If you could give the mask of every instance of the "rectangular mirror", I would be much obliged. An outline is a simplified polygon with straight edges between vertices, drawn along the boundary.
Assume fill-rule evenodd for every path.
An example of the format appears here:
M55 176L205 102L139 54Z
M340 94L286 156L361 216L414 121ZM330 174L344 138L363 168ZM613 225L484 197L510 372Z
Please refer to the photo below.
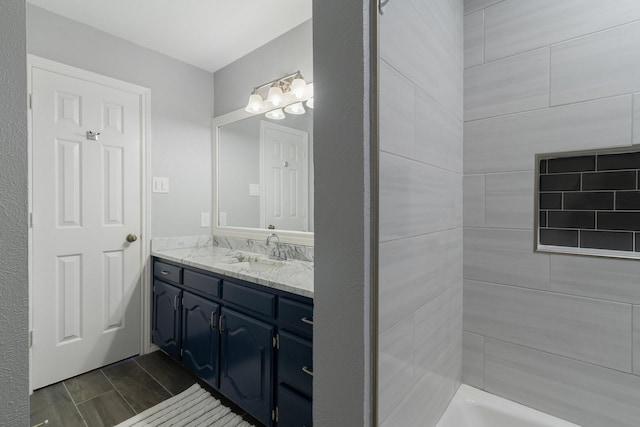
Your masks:
M213 205L212 232L218 235L258 239L266 238L270 233L277 233L282 242L313 245L313 109L307 108L304 114L288 114L284 119L276 120L270 119L261 114L255 115L239 110L213 119L212 127L213 141Z

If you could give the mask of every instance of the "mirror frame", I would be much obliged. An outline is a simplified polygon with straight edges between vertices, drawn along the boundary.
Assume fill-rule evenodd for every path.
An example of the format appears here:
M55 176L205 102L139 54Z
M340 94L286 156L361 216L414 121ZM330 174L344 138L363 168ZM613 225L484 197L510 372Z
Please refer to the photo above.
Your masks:
M219 147L219 129L221 126L252 117L257 115L247 112L242 108L223 115L212 117L212 207L211 230L212 234L226 237L231 237L243 239L264 240L272 233L276 233L279 237L281 243L286 243L303 245L308 246L314 246L314 232L307 232L283 230L271 230L259 228L224 226L219 226L218 197L218 169ZM313 197L312 193L309 197Z

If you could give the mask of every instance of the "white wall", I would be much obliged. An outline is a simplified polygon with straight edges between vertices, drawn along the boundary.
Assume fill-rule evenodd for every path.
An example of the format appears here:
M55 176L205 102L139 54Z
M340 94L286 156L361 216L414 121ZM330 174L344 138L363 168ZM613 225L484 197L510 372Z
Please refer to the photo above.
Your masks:
M27 5L27 49L29 53L143 86L151 89L151 151L152 172L154 176L168 177L170 181L170 194L152 194L152 237L206 234L210 233L210 228L200 228L200 212L210 212L211 206L211 132L211 118L213 114L213 75L208 72L50 12L32 5Z
M379 349L379 420L381 426L434 426L461 382L462 290L462 134L463 0L391 1L384 9L380 27L381 62L380 81L380 168Z
M465 5L465 44L464 215L464 296L463 381L475 386L585 426L637 426L640 415L640 265L637 261L534 253L534 153L628 146L640 142L640 2L633 0L606 2L599 0L466 0Z
M2 45L0 53L0 243L0 338L2 357L0 364L0 426L29 426L28 375L28 282L27 259L27 169L26 54L25 5L24 0L7 0L0 3L0 38Z
M370 97L371 61L377 60L370 57L370 12L367 2L336 0L313 1L313 56L316 98L314 116L314 152L316 173L314 304L314 376L313 389L314 427L343 427L371 426L371 409L369 319L369 301L371 277L371 212L370 197L371 169Z

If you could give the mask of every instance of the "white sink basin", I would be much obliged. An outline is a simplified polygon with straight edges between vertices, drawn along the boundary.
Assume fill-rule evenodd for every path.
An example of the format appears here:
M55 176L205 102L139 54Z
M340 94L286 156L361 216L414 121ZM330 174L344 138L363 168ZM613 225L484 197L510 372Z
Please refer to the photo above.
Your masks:
M249 269L257 271L263 271L281 267L285 265L285 261L278 260L274 260L261 256L236 256L238 257L227 258L220 261L222 263L227 264L231 267L242 269Z

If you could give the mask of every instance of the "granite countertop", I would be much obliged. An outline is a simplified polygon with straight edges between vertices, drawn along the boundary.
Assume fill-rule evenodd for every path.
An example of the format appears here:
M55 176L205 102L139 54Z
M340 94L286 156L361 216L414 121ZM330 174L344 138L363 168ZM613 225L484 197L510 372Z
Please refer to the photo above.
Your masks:
M313 298L314 280L314 262L294 260L278 261L269 259L266 255L214 246L204 246L175 249L152 249L152 255L159 258L180 263L197 268L288 292L306 297Z

